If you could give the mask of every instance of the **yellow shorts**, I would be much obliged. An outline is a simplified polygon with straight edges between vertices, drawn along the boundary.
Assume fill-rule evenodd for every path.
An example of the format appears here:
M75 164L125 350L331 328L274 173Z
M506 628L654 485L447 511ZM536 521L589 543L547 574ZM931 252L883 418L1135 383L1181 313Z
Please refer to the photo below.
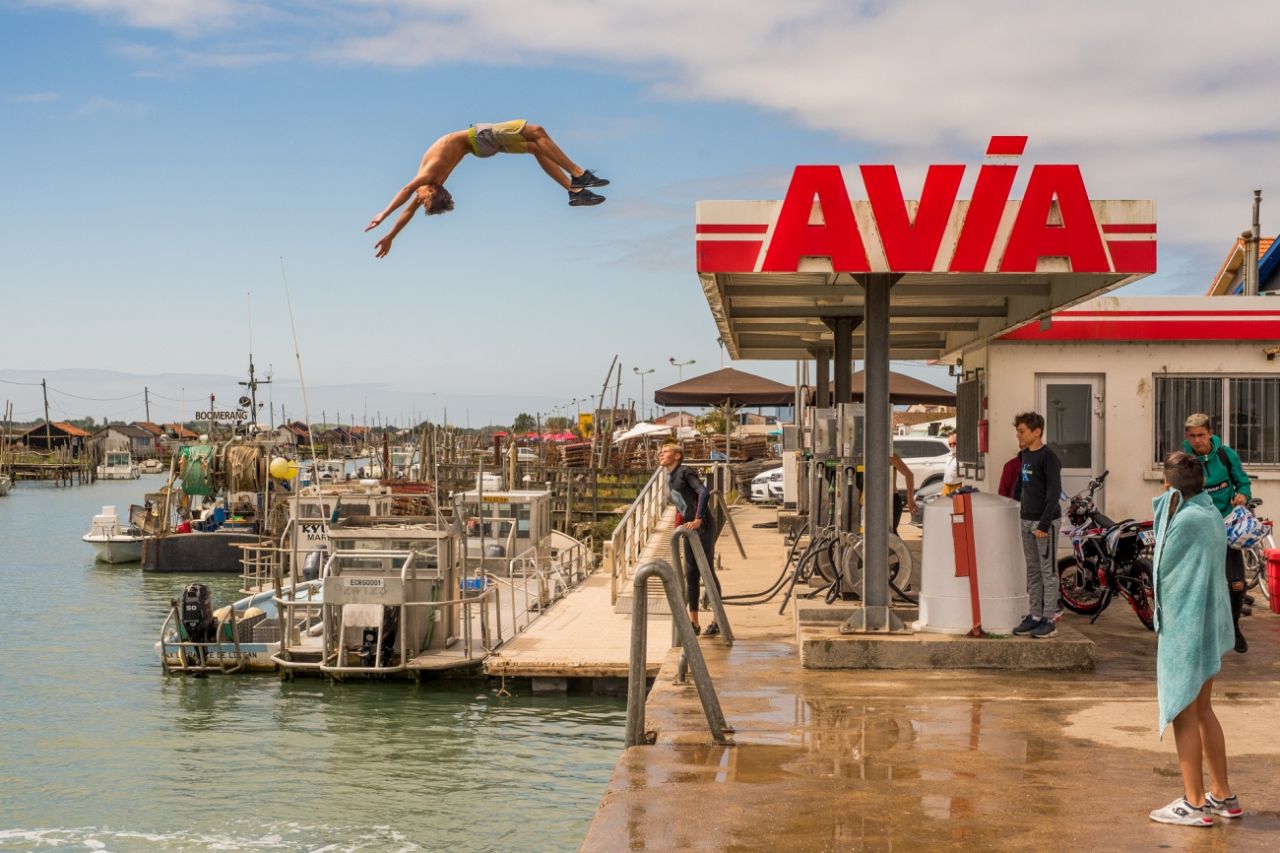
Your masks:
M468 134L473 153L478 157L489 157L499 152L517 154L527 153L527 142L521 134L527 120L512 120L495 124L473 124L469 129Z

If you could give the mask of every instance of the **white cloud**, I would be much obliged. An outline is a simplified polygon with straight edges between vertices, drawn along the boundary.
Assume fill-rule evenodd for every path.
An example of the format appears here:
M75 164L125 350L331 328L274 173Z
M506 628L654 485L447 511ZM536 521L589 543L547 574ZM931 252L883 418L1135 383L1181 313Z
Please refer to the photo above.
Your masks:
M5 97L5 102L16 104L29 104L48 103L58 101L62 97L60 93L46 91L44 92L38 92L9 95Z
M259 4L248 0L26 0L32 6L85 12L121 21L131 26L177 32L186 35L229 27L242 20Z
M126 116L141 116L147 112L147 107L142 104L98 96L87 98L75 111L76 115L83 116L111 115Z

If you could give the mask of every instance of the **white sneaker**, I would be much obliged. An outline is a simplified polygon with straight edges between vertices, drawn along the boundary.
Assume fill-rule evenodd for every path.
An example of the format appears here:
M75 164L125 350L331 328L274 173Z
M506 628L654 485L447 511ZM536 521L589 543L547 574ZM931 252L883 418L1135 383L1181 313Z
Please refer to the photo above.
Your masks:
M1149 816L1151 820L1162 823L1189 826L1212 827L1214 822L1211 813L1204 807L1198 808L1187 802L1185 798L1180 797L1164 807L1150 812Z
M1222 800L1218 800L1212 796L1211 792L1207 792L1205 796L1205 809L1214 814L1230 819L1238 819L1244 814L1236 795L1232 795Z

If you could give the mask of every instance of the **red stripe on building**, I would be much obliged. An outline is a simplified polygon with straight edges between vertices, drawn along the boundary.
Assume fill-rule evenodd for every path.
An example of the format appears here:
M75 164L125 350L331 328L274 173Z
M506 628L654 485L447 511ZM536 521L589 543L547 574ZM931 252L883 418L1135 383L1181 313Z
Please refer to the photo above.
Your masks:
M769 226L765 224L697 224L695 233L716 234L714 233L733 234L758 233L762 234L767 232Z
M1157 229L1155 223L1141 224L1102 223L1101 228L1104 233L1156 233Z
M1112 318L1126 318L1130 317L1151 319L1158 318L1201 318L1206 317L1275 320L1280 320L1280 310L1263 311L1253 310L1219 310L1215 309L1197 310L1078 310L1072 309L1055 315L1055 317L1076 319L1089 317Z
M992 136L986 151L986 156L1019 156L1024 152L1028 136Z
M697 272L718 273L749 272L754 271L763 241L745 241L704 240L696 242Z
M1032 323L1001 336L1000 340L1049 342L1058 341L1132 342L1163 341L1274 341L1280 338L1280 319L1273 315L1253 322L1205 320L1101 320L1090 322L1052 322L1048 330L1041 330L1039 323Z
M1130 240L1106 241L1114 271L1126 273L1156 273L1157 253L1157 244L1155 240L1134 241Z

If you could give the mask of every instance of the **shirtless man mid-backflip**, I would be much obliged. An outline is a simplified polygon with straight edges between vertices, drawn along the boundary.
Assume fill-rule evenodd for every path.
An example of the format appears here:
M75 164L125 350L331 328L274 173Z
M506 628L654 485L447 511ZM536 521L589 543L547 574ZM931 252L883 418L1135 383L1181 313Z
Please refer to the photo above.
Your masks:
M545 171L568 192L570 206L590 206L602 203L606 199L588 188L608 185L609 181L598 177L574 164L541 127L521 119L497 124L477 124L466 130L449 133L436 140L424 154L416 177L399 191L386 208L371 221L365 230L369 231L381 224L389 215L408 201L409 205L398 217L390 232L376 244L376 258L387 255L394 239L420 206L429 215L441 214L454 209L453 199L443 184L465 155L472 154L478 157L489 157L499 152L532 154Z

